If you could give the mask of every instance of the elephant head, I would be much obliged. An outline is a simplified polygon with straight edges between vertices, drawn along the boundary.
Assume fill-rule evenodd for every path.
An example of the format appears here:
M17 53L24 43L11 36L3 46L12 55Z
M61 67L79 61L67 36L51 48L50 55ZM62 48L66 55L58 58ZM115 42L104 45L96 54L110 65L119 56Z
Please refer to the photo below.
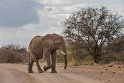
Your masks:
M68 68L67 67L67 53L66 49L65 42L62 36L60 36L57 34L53 34L52 39L54 43L54 47L56 47L53 49L58 50L60 50L64 56L64 62L65 64L64 69Z
M64 69L66 69L67 65L67 53L64 40L62 36L59 36L58 39L59 40L55 42L58 44L58 48L62 53L64 56L64 61L65 59L64 63L65 63Z

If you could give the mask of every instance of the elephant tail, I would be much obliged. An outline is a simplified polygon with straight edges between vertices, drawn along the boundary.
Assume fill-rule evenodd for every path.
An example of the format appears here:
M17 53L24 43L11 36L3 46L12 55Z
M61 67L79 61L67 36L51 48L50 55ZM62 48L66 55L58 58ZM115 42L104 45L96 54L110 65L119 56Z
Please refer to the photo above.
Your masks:
M29 51L28 54L28 67L30 63L30 56L31 58Z

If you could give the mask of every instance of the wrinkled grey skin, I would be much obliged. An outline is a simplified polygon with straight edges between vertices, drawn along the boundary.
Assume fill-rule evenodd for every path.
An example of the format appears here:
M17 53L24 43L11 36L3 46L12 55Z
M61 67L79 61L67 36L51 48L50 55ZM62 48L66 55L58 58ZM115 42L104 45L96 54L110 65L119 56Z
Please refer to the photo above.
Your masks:
M57 73L56 68L56 50L58 50L59 49L62 53L64 55L65 63L64 69L66 69L67 65L67 53L64 40L62 36L58 36L60 35L53 33L55 34L48 34L44 36L35 36L31 41L28 48L29 56L29 62L28 73L33 73L32 66L33 68L33 63L35 62L39 73L42 73L43 71L40 66L38 60L44 58L45 58L46 62L47 62L47 66L45 66L43 67L44 71L46 71L51 68L51 73Z

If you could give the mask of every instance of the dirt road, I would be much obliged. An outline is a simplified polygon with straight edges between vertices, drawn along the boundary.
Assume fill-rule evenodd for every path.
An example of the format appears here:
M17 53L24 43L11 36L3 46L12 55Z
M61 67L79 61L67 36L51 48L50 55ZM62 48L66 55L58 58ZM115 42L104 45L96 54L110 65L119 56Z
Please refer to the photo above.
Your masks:
M0 83L101 83L97 81L84 76L80 74L74 73L73 72L68 70L69 69L65 70L63 68L59 68L59 66L57 69L58 73L54 73L54 74L49 71L42 73L38 73L35 66L34 69L33 67L34 73L27 73L27 65L15 64L0 64Z

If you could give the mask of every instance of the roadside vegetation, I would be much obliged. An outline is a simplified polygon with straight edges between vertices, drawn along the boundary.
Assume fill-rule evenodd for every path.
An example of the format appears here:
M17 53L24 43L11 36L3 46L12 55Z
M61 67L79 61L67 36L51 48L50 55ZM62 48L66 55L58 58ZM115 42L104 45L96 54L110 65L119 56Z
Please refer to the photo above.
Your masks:
M5 45L0 48L0 63L27 63L28 61L28 54L25 47L21 47L20 45L12 44L8 45Z

